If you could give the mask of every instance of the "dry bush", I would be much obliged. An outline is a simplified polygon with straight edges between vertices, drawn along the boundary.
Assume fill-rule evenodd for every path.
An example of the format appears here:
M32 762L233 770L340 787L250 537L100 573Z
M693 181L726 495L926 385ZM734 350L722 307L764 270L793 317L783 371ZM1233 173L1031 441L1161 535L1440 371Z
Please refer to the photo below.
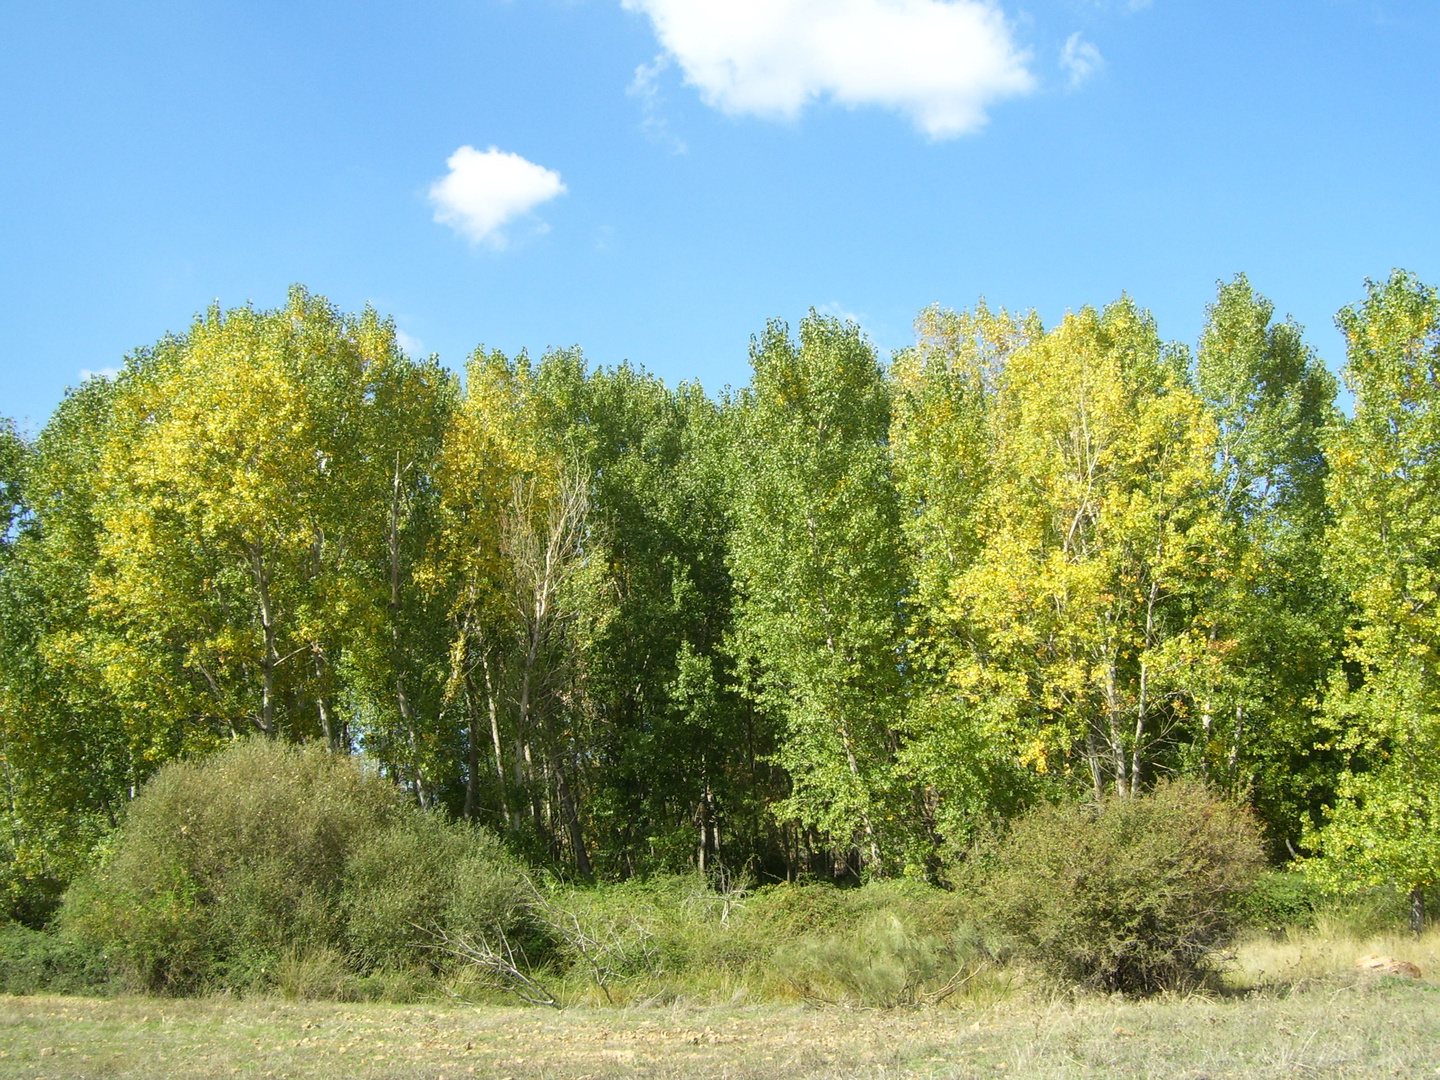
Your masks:
M335 997L355 996L353 976L433 962L434 954L419 948L442 926L470 924L514 912L523 876L493 839L475 829L421 812L389 781L355 758L332 755L320 746L297 747L251 739L206 759L176 763L161 770L136 799L97 870L76 884L66 898L61 920L65 933L102 951L129 982L149 991L183 993L208 988L275 988L308 997L332 985Z
M961 884L976 887L978 906L986 920L1012 938L1021 956L1063 982L1109 991L1143 994L1195 986L1205 977L1212 957L1232 940L1242 921L1240 904L1263 867L1258 829L1249 813L1226 802L1197 783L1176 780L1144 796L1040 807L1018 821L1001 843L974 859Z

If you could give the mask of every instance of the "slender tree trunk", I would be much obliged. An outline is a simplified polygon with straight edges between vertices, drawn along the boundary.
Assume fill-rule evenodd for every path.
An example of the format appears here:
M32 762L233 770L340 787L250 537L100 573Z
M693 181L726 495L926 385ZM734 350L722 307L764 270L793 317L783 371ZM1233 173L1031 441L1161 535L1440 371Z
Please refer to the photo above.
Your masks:
M1410 892L1409 898L1410 902L1410 925L1412 932L1418 935L1424 931L1426 920L1426 896L1424 887L1416 885Z
M1102 753L1096 731L1097 722L1087 719L1086 726L1086 751L1087 761L1091 775L1093 793L1096 800L1102 799L1104 793L1104 777L1102 759Z
M412 705L405 688L404 671L404 646L400 625L401 601L401 573L402 565L399 527L402 504L402 488L403 472L398 450L395 459L387 536L390 594L389 600L390 628L395 701L412 752L416 797L422 807L428 808L431 803L431 796L419 759L419 742Z
M1123 712L1119 699L1118 678L1115 659L1111 656L1106 666L1105 704L1108 730L1109 754L1112 762L1116 795L1123 797L1129 796L1127 757L1122 736Z
M1243 703L1237 703L1235 710L1235 721L1234 736L1227 763L1228 781L1232 788L1237 784L1238 761L1244 726L1244 708Z
M262 732L268 736L276 735L275 716L275 680L279 657L273 608L271 601L269 572L264 562L263 549L258 543L250 547L251 564L257 592L263 636L263 652L261 661L262 683L262 696L260 726Z
M552 748L550 755L550 763L554 774L557 792L565 818L567 831L577 872L581 878L587 881L593 880L593 871L584 840L577 804L568 781L557 751Z
M1131 795L1138 794L1142 778L1142 769L1143 759L1142 750L1147 722L1149 669L1147 663L1142 661L1141 666L1139 696L1134 733L1134 743L1131 749L1130 780Z
M515 825L509 803L503 760L503 746L499 727L497 694L489 657L482 657L482 669L484 674L487 706L494 757L494 763L498 794L500 798L502 813L508 828L514 829Z
M478 705L475 699L475 689L473 681L467 672L465 683L465 697L468 726L467 733L467 766L465 792L465 799L461 815L467 820L475 820L478 811L479 763L478 740L479 742Z
M324 665L321 651L317 648L313 651L314 669L316 684L316 703L323 736L332 753L340 753L342 749L340 733L335 727L333 718L324 691Z

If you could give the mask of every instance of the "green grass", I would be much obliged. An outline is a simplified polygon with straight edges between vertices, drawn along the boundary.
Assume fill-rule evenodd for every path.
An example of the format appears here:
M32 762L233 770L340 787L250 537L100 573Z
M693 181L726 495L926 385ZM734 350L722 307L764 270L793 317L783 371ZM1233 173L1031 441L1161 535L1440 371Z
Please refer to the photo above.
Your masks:
M107 1001L50 996L0 997L0 1077L93 1078L307 1077L352 1080L483 1077L522 1080L633 1077L780 1080L795 1078L1110 1077L1178 1078L1436 1077L1440 1050L1440 987L1427 983L1333 977L1299 992L1131 1001L1022 995L995 1005L927 1009L867 1010L789 1005L554 1010L506 1007L348 1005L270 1000L125 998Z

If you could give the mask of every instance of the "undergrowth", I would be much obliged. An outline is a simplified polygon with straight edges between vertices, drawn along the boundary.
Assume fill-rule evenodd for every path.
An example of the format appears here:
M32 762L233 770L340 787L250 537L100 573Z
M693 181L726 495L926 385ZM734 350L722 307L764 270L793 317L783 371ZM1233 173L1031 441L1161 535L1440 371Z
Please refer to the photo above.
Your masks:
M1026 985L1142 993L1227 984L1239 990L1295 984L1350 970L1360 951L1392 953L1430 969L1440 966L1435 934L1421 947L1391 933L1404 919L1403 898L1384 890L1336 901L1299 874L1269 872L1255 879L1258 857L1250 819L1202 790L1176 783L1137 800L1042 808L1015 824L1006 838L972 850L947 889L909 879L873 881L855 888L805 882L721 890L701 875L662 876L604 885L575 885L527 869L490 833L416 809L359 760L253 741L201 762L169 766L142 792L93 873L76 884L49 932L0 924L0 991L105 994L129 990L182 996L211 993L307 1000L408 1002L422 999L602 1006L799 1001L885 1008L997 1000Z

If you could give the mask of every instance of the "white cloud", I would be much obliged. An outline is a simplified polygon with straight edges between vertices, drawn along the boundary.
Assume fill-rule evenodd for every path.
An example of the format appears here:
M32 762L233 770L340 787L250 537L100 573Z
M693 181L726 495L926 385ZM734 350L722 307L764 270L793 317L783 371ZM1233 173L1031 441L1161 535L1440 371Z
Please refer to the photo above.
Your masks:
M80 369L78 376L82 383L90 380L93 378L98 378L109 381L115 379L119 373L119 369L115 367L107 367L99 369Z
M449 174L430 185L429 196L435 208L434 221L449 226L476 243L485 243L498 248L505 246L504 226L542 203L565 193L567 189L558 173L533 163L514 153L503 152L492 146L482 153L467 145L459 148L447 160Z
M660 76L670 65L670 57L662 53L651 62L637 66L627 94L640 102L642 113L641 130L653 141L667 147L674 154L684 154L687 149L686 144L670 131L667 119L661 113L663 98L660 88Z
M1002 11L990 0L622 0L624 8L649 16L659 40L708 104L729 113L793 119L812 100L825 96L847 106L878 105L905 113L930 138L951 138L983 126L986 106L999 99L1031 90L1036 82L1027 67L1028 55L1016 47Z
M423 341L398 328L395 330L396 343L406 355L413 358L424 356L424 345Z
M1084 39L1080 33L1076 31L1067 39L1061 51L1060 64L1068 74L1071 87L1077 87L1105 66L1105 62L1097 47Z
M833 316L843 321L863 326L867 321L868 317L850 310L837 301L833 301L816 308L820 314Z

